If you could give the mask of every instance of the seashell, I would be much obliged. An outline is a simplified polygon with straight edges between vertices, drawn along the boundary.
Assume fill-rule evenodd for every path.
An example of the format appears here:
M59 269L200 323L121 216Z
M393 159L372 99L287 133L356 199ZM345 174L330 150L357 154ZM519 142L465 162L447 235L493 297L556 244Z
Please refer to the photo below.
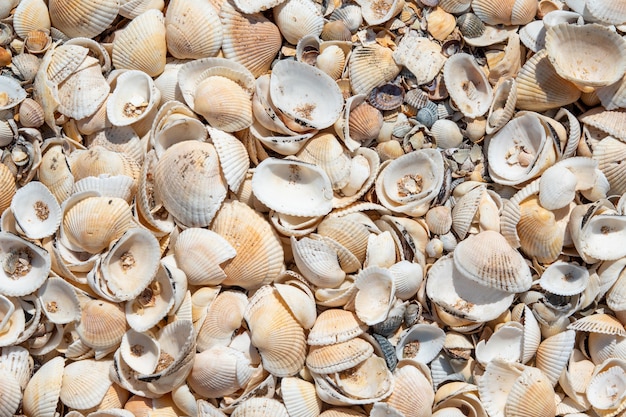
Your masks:
M415 324L401 333L396 348L396 355L399 361L406 359L410 359L425 364L430 363L439 353L444 346L445 334L441 329L433 325L425 324Z
M348 69L350 76L350 85L354 94L369 94L372 89L381 84L392 81L400 72L400 68L394 60L392 50L376 44L372 45L357 47L351 53L348 63ZM372 62L376 62L375 66L371 65Z
M370 231L366 226L356 221L349 218L331 218L327 217L318 225L317 232L321 235L332 239L337 243L349 250L358 260L362 264L365 260Z
M223 36L222 27L217 10L209 0L198 2L183 0L176 0L169 3L165 18L166 42L169 53L177 59L197 59L216 55L222 43Z
M190 387L196 393L204 397L221 397L231 395L236 391L246 385L251 376L251 369L249 361L242 352L235 349L224 346L215 346L196 355L192 369L187 380Z
M163 10L164 8L164 0L151 0L147 1L143 0L121 0L120 3L119 15L130 19L134 19L140 14L150 9Z
M86 359L70 363L63 369L63 376L60 394L61 401L67 406L75 409L82 410L88 409L97 406L101 402L110 386L112 385L112 381L108 378L109 368L112 364L112 360L101 360Z
M58 111L64 115L78 120L91 116L100 108L109 95L110 87L102 75L100 68L99 63L95 58L87 57L74 73L67 77L63 83L59 85L58 94L59 102Z
M227 189L221 175L217 161L217 152L212 144L193 141L184 141L173 145L165 151L157 163L154 175L156 196L167 210L178 221L189 227L197 227L209 225L226 196ZM188 169L193 166L193 171Z
M320 415L322 405L321 400L316 396L315 387L312 383L296 377L286 377L281 380L281 392L283 401L289 415L298 415L304 417L314 417Z
M57 324L64 324L79 320L81 314L80 303L73 287L66 281L60 278L54 277L49 277L38 290L38 296L43 307L43 311L50 322Z
M59 226L61 221L61 209L56 199L43 183L36 181L32 181L16 191L11 202L11 208L17 225L29 239L41 239L50 236L55 233Z
M218 295L214 302L211 303L207 311L207 315L198 331L197 342L197 348L200 352L209 349L215 346L225 346L229 345L234 334L241 326L245 309L248 303L248 299L243 293L232 291L224 291Z
M400 13L405 3L403 0L399 0L385 1L381 3L379 2L363 0L360 0L356 2L361 8L362 17L368 25L379 25L388 21L393 17Z
M238 0L234 2L237 9L241 10L242 13L247 14L252 14L267 10L279 5L283 1L277 0Z
M109 54L103 45L91 39L83 37L78 37L67 40L64 45L78 45L87 48L94 57L96 57L101 65L103 74L108 74L111 69L111 59Z
M487 119L486 134L492 134L504 126L513 116L517 99L517 84L515 80L511 78L507 78L497 84L494 93L494 99L490 107Z
M596 107L579 116L580 123L597 128L615 138L622 140L626 140L626 135L621 127L622 121L624 118L624 113L621 109L613 110L606 110L601 107Z
M222 283L226 285L234 285L249 289L257 288L274 280L283 266L284 256L283 250L278 238L269 224L262 216L243 203L235 201L230 201L224 203L213 221L211 229L226 239L232 247L239 249L237 256L224 265L223 269L227 277Z
M157 341L152 335L138 332L130 328L122 338L119 349L120 353L126 364L138 373L145 374L149 374L153 373L157 366L160 355L160 347Z
M331 20L326 22L320 35L320 38L324 41L351 41L351 31L343 20Z
M175 303L174 286L174 274L181 271L176 268L168 266L161 262L158 269L151 282L149 282L135 298L126 301L124 308L126 320L131 328L139 332L145 332L154 326L169 313Z
M30 0L26 1L20 1L13 14L13 28L16 34L22 39L26 39L30 31L42 31L49 32L51 26L50 17L47 7L43 0Z
M522 356L524 328L519 322L506 322L500 327L496 329L494 333L490 336L488 340L482 339L476 344L476 360L485 366L490 362L496 360L507 362L519 362Z
M541 172L554 163L556 156L553 140L546 135L544 120L539 118L533 113L526 113L514 118L501 129L492 137L488 146L487 155L490 162L490 173L495 182L510 185L518 185L538 176ZM505 138L515 135L516 141L511 147Z
M431 201L435 198L443 182L443 164L440 152L430 149L422 149L397 158L382 168L375 184L377 195L383 205L393 211L417 216L425 214Z
M17 187L13 175L7 166L3 164L0 164L0 211L4 212L11 204L14 195L15 195Z
M614 366L596 373L592 378L587 388L587 394L589 402L595 411L604 412L608 414L618 410L623 409L623 386L625 382L625 370L620 366ZM606 392L607 385L615 388L616 394L612 395ZM604 389L600 387L605 387Z
M20 85L17 81L12 78L5 76L0 76L0 110L4 110L11 109L19 104L26 99L26 92Z
M266 73L281 46L281 34L278 27L260 13L250 14L242 14L229 2L224 2L219 13L224 34L224 38L221 46L225 58L232 60L243 65L256 77Z
M57 356L44 363L35 373L24 390L22 401L23 412L31 416L43 417L50 416L54 416L61 390L64 365L64 357Z
M449 13L458 14L465 13L470 9L471 5L471 0L439 0L438 5L443 9Z
M292 237L291 243L294 259L299 270L307 280L317 287L326 288L333 288L338 286L345 279L346 273L342 270L337 258L337 254L330 245L320 240L315 240L305 237L299 240L299 241Z
M236 253L235 249L222 237L213 231L199 228L189 228L180 233L176 241L174 248L174 255L176 259L177 266L184 271L190 284L195 285L217 285L227 277L219 265L235 257Z
M580 96L580 91L574 84L567 80L560 77L548 57L547 51L540 51L524 63L516 77L517 89L517 98L516 107L520 109L541 111L566 105L575 102Z
M457 269L451 255L447 255L438 259L428 272L426 283L426 292L428 297L445 311L467 321L482 322L494 319L504 312L512 303L514 295L492 287L481 286L480 291L476 290L476 283L464 277Z
M534 19L537 11L537 1L521 0L510 0L503 3L499 3L492 0L472 0L472 9L477 16L486 23L492 25L504 24L505 25L523 25L528 23Z
M324 23L323 17L312 1L306 0L287 0L275 5L272 9L274 20L285 40L295 46L301 38L307 35L314 35L319 37L322 31Z
M334 124L335 131L343 140L349 150L354 152L364 144L368 144L379 136L383 123L383 117L381 111L365 102L365 94L351 96L346 102L343 114Z
M19 121L22 126L27 127L37 128L43 125L44 121L44 116L42 107L37 102L30 98L26 98L21 104L19 110Z
M47 30L30 30L24 40L24 49L28 52L34 54L40 54L46 52L50 47L52 43L52 39Z
M434 7L426 17L427 25L427 29L430 35L436 40L443 41L450 35L457 25L456 19L453 15L439 7Z
M402 104L404 95L404 89L400 86L393 84L384 84L373 89L369 95L368 100L374 107L380 110L392 110L398 107Z
M366 330L367 326L359 320L355 313L346 310L336 309L328 309L320 313L317 318L307 337L307 343L312 346L332 345L333 344L345 342L360 335Z
M543 289L557 295L569 296L581 293L587 287L589 278L589 272L585 269L575 264L557 261L550 265L541 276L539 283Z
M340 78L343 72L346 59L346 55L340 46L334 45L329 42L321 45L326 47L322 48L315 62L315 66L331 77L332 79L336 80Z
M445 119L439 119L434 122L430 129L431 133L434 137L438 148L443 149L456 148L460 146L463 139L463 135L458 125L451 120Z
M458 244L455 250L454 264L459 273L465 277L484 286L508 292L523 292L529 290L532 280L530 271L521 254L508 245L505 238L497 232L488 230L468 237ZM485 242L480 244L480 254L476 252L478 247L478 242Z
M299 216L318 216L328 214L332 208L332 185L328 176L322 169L314 165L293 160L282 160L274 158L269 158L258 164L252 179L252 185L254 194L257 199L270 208L284 214ZM279 196L289 197L281 200Z
M265 413L278 417L288 417L289 415L284 405L280 402L274 399L259 397L252 397L240 403L237 408L232 414L233 417L261 416Z
M604 174L610 186L610 194L619 194L621 191L626 192L626 179L622 170L619 169L620 162L623 158L626 151L625 143L612 137L606 137L595 146L593 151L592 158L598 162L598 167Z
M525 369L522 374L511 388L506 400L505 411L506 415L519 415L550 416L556 413L556 405L553 399L555 393L544 373L535 368L530 367Z
M362 338L356 337L356 338L330 345L316 346L311 348L306 358L306 366L311 371L320 374L326 374L345 371L360 364L372 355L374 350L373 346Z
M620 25L626 21L626 12L622 5L614 4L600 0L594 0L585 2L585 8L593 17L603 23L609 24Z
M0 273L0 294L12 297L24 296L31 293L39 288L46 279L50 271L51 265L51 259L49 253L41 247L8 232L0 232L0 257L3 267Z
M126 330L126 319L120 305L100 300L93 299L88 301L82 305L80 322L76 325L76 330L82 341L87 346L100 349L107 349L119 345Z
M546 22L539 20L535 20L526 25L520 29L519 33L520 41L529 49L536 53L545 48L545 40L546 28L544 24Z
M469 54L460 53L454 55L447 60L443 70L443 74L447 89L452 99L461 112L466 116L470 118L475 118L484 114L488 111L492 101L492 89L484 74Z
M22 394L19 382L16 379L8 370L0 369L0 375L2 378L0 384L3 393L7 393L3 397L0 407L1 412L6 415L10 415L16 413L19 406Z
M166 44L164 16L160 10L149 9L134 19L114 38L112 52L112 61L115 68L138 70L145 72L151 77L155 77L162 73L165 67L167 50Z
M575 332L568 330L547 338L542 341L537 350L536 357L536 367L542 371L546 375L553 386L557 383L562 372L569 360L570 355L574 347Z
M356 313L359 319L365 323L371 325L382 322L386 317L392 305L395 295L395 290L394 277L388 269L382 268L375 266L370 266L360 271L356 278L355 283L358 290L354 301Z
M278 296L270 286L264 286L253 295L248 304L244 316L250 330L252 344L258 349L261 356L264 368L274 375L279 376L291 376L296 374L304 364L306 353L306 338L303 330L288 310L282 304Z
M529 256L536 258L542 262L552 262L557 258L563 247L565 228L563 222L559 223L554 213L543 208L539 203L537 198L534 196L520 203L520 218L517 225L517 232L520 238L520 242L521 250Z
M586 90L615 83L622 78L626 69L626 56L621 56L620 52L624 46L624 39L600 25L590 24L581 26L562 23L548 28L546 34L546 48L550 61L559 75L565 79L575 84L582 90ZM613 57L614 61L609 65L606 61L607 56ZM577 52L563 53L568 48ZM603 48L594 47L594 45L603 45Z
M332 134L318 134L309 140L296 155L299 159L305 162L316 165L324 170L328 176L335 191L343 188L348 184L350 173L350 156L346 149L342 147L338 139Z
M456 23L464 38L473 38L480 37L485 31L485 25L476 14L469 12L471 13L463 13L456 19Z
M402 260L389 267L389 270L394 277L395 291L396 297L402 300L408 300L416 294L423 280L424 275L422 267L417 263L410 262L406 260Z
M334 21L339 20L343 22L350 31L352 33L356 32L361 25L363 20L361 8L360 6L356 4L342 3L339 7L335 8L329 17L329 21Z
M0 343L4 348L18 343L22 339L26 329L26 317L23 308L17 299L10 299L0 294L0 311L2 315L0 322L0 327L3 333L0 339ZM25 385L30 375L32 369L25 369L28 374L26 379L21 375L11 373L15 378L19 378L18 387ZM6 368L3 364L0 370Z
M119 1L113 0L107 0L103 2L91 0L86 1L66 0L51 0L49 6L51 22L53 26L61 31L70 38L81 37L92 38L103 32L113 21L116 17L119 10Z
M160 100L160 92L156 87L151 77L140 71L136 70L128 70L116 78L116 86L111 95L107 101L107 107L106 111L107 117L111 124L115 126L121 126L136 125L140 123L147 124L151 124L152 120L155 116Z

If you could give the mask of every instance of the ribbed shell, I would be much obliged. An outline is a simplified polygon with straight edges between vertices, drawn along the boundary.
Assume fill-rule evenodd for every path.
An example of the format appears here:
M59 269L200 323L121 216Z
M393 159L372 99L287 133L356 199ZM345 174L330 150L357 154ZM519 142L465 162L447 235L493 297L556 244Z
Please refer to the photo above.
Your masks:
M192 369L188 377L187 382L194 392L203 397L209 397L214 398L219 397L230 396L249 380L251 371L251 367L249 367L249 360L239 351L229 347L223 346L215 346L196 355ZM247 373L245 378L243 373Z
M392 55L393 53L391 49L374 44L369 46L356 47L352 52L349 60L348 67L350 75L350 84L354 94L369 94L372 89L381 84L392 81L399 73L401 68L395 62Z
M112 58L113 65L118 69L134 69L143 71L152 77L157 76L162 73L165 67L167 53L164 18L161 11L151 9L138 16L129 23L122 32L117 35L113 41Z
M4 416L11 416L16 413L22 397L22 392L19 383L13 374L11 374L8 370L0 369L0 392L2 392L2 396L0 398L0 414Z
M540 262L549 263L555 261L562 249L564 240L565 228L557 222L555 215L553 212L542 207L539 203L538 198L534 196L520 203L521 216L517 225L517 231L521 245L521 250L530 257L536 258Z
M214 346L225 346L229 345L234 334L241 326L245 309L249 300L242 292L228 291L224 291L211 303L208 309L206 317L198 331L197 342L197 349L201 351L212 348Z
M431 382L424 374L422 370L410 363L401 364L394 372L394 389L392 393L386 401L391 406L406 415L413 415L421 417L425 414L418 412L432 409L435 394Z
M19 3L13 15L13 28L16 34L23 39L27 38L29 32L37 30L45 31L49 31L51 26L50 17L48 13L48 8L43 0L22 0ZM51 8L54 3L53 0L51 3Z
M34 243L6 231L0 232L0 257L3 267L0 271L0 294L10 297L20 297L31 293L35 291L43 284L50 272L51 266L51 258L49 252ZM18 268L20 258L26 260L29 266L26 268Z
M544 373L537 369L530 367L525 369L515 382L510 391L507 397L504 411L506 416L515 417L550 417L555 415L557 411L554 399L555 395L551 382Z
M184 141L173 145L165 151L157 163L154 176L155 182L155 192L158 199L162 201L164 206L179 222L188 227L201 227L209 225L226 196L227 188L220 171L217 153L213 145L208 143L195 141Z
M252 344L258 349L262 359L264 369L276 376L292 376L299 372L304 364L306 355L306 338L302 328L284 305L271 286L264 286L256 292L250 300L244 316L250 330Z
M317 287L324 288L334 288L341 284L345 277L345 273L340 266L336 251L329 245L326 242L305 237L298 241L292 236L291 244L294 260L299 270L308 281Z
M93 38L107 29L116 17L119 10L120 0L50 0L49 9L52 25L70 38L79 37Z
M316 394L315 387L312 383L296 377L286 377L281 380L281 395L285 406L289 414L293 416L308 417L318 417L321 411L322 403Z
M622 336L626 336L626 331L621 323L613 316L606 314L594 314L577 320L568 325L567 328L581 332L589 332Z
M574 347L576 332L568 330L545 339L539 346L536 353L536 367L542 371L546 375L553 387L557 382L562 372L569 360L572 351Z
M323 29L324 19L312 0L287 0L273 8L273 12L274 20L284 38L291 44L296 45L301 38L307 35L314 35L319 37Z
M509 246L505 239L500 233L493 231L485 231L475 235L472 235L458 244L454 253L454 264L462 275L482 285L508 292L524 292L530 288L532 280L530 269L519 252Z
M542 111L567 105L576 101L581 96L581 91L572 83L564 79L559 76L548 58L547 51L541 50L526 61L518 73L516 78L517 88L517 96L516 107L520 109L538 111Z
M223 237L238 251L238 255L224 265L223 269L227 276L222 284L240 286L247 289L253 289L270 282L277 277L283 265L284 255L282 246L278 238L274 233L270 224L258 213L245 204L237 201L225 202L214 220L211 229Z
M332 239L343 246L356 256L360 263L365 262L368 241L370 232L366 226L348 218L342 217L326 217L318 226L317 233L321 235Z
M310 331L308 335L307 343L312 346L327 345L344 342L354 338L358 336L364 332L367 326L361 322L353 312L340 309L328 309L319 314L312 329Z
M10 206L17 189L16 183L12 173L9 169L5 164L0 164L0 211L2 212Z
M231 417L263 417L267 416L280 417L290 417L284 405L277 400L269 398L259 397L252 397L240 403L232 414Z
M372 345L363 339L357 337L344 342L311 348L306 358L306 365L310 371L321 374L327 374L344 371L354 367L361 363L373 354L374 349Z
M258 77L268 71L273 60L281 47L282 39L278 27L260 13L250 14L242 14L237 11L230 2L224 2L220 11L220 17L224 34L222 45L222 50L226 58L242 64L251 71L254 76Z
M88 346L98 349L106 349L114 347L120 343L127 327L125 314L120 305L108 302L103 300L94 299L88 301L82 306L81 319L76 329L82 341Z
M212 127L228 132L233 132L245 129L253 123L252 110L249 93L234 80L220 76L212 76L200 81L197 87L194 103L194 111L203 116Z
M115 175L125 175L135 179L139 178L140 171L140 167L133 159L122 153L109 150L100 145L96 145L87 150L81 151L73 151L69 160L71 172L76 181L88 177L97 177L102 174Z
M168 50L173 57L180 59L196 59L206 57L215 56L219 50L223 40L222 27L217 11L210 0L176 0L169 3L165 17L166 40Z
M622 194L626 192L626 171L622 168L622 163L626 157L626 143L611 137L607 137L603 139L594 147L592 157L594 160L598 161L598 166L605 176L608 181L611 188L610 194Z
M57 356L43 364L32 377L25 389L22 401L23 412L29 416L34 417L54 417L61 389L64 364L64 358L61 356Z
M472 10L486 23L493 25L503 24L506 25L522 25L528 23L534 19L537 9L537 0L506 0L502 1L488 0L472 0Z
M96 406L101 402L112 383L108 375L112 361L108 360L100 360L86 359L70 363L64 368L63 375L63 382L61 387L60 396L61 401L67 406L79 410L85 410Z
M94 58L88 56L73 74L68 77L61 83L58 89L58 97L59 101L58 112L78 120L94 115L108 97L110 91L110 87L101 73L101 68L98 61Z

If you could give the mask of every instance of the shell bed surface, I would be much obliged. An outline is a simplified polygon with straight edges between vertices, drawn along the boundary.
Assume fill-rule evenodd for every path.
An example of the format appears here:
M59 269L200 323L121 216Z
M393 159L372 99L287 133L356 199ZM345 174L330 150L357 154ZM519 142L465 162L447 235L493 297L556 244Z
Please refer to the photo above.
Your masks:
M111 416L336 416L609 417L626 415L626 105L626 2L597 0L1 0L0 9L0 417Z

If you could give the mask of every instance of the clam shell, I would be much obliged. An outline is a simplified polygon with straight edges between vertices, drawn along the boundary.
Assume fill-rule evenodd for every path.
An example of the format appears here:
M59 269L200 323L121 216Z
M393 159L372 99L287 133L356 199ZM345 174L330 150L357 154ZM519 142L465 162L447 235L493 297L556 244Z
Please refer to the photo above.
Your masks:
M506 415L531 416L539 416L546 417L554 415L557 411L556 404L554 400L555 392L545 374L535 368L530 367L525 369L512 387L507 398L504 411Z
M579 116L579 119L581 123L597 128L615 138L626 141L626 133L622 127L622 124L626 113L622 109L612 110L606 110L602 107L596 107L586 112Z
M519 322L507 322L496 330L487 340L483 339L478 342L476 346L476 360L485 366L490 362L495 360L499 360L507 362L516 362L520 361L522 355L524 328Z
M31 181L15 193L11 202L11 208L17 225L29 239L41 239L50 236L55 233L59 226L61 221L61 209L57 201L54 196L45 185L37 181Z
M223 204L212 224L211 229L226 239L234 248L238 248L237 256L224 265L223 269L227 277L223 282L224 285L234 285L249 289L257 288L266 283L273 281L277 276L283 266L284 256L282 245L268 222L259 214L243 203L231 201Z
M611 188L609 192L612 194L623 194L626 190L626 177L623 170L619 169L620 164L626 154L626 143L611 137L606 137L595 146L593 151L592 158L598 162L598 167L604 174Z
M425 324L415 324L401 333L396 348L396 355L399 361L406 359L411 359L424 364L430 363L439 353L444 346L445 338L445 333L439 328L433 325Z
M52 25L70 38L81 37L92 38L103 32L113 21L117 16L120 6L120 2L116 0L107 0L103 1L91 0L84 1L70 0L51 0L49 6L49 11Z
M23 411L30 416L37 417L50 417L54 416L61 390L64 365L65 360L62 356L57 356L44 363L35 373L29 382L24 391L22 402Z
M329 345L344 342L356 337L364 332L367 326L360 321L355 313L346 310L336 309L329 309L320 313L317 318L307 337L307 343L312 346Z
M623 409L624 397L623 392L623 388L626 383L626 373L622 367L618 366L612 366L607 369L597 373L590 381L587 390L587 394L589 401L593 408L597 411L612 412L610 411ZM615 394L611 394L606 392L607 385L615 389Z
M505 125L513 116L517 99L517 82L512 78L507 78L497 84L494 91L494 98L491 104L487 118L486 133L491 134L497 131Z
M273 7L272 11L274 17L274 21L280 30L283 37L291 44L296 45L301 38L307 35L312 35L319 36L322 31L324 23L323 17L312 1L308 0L286 0Z
M369 94L373 88L386 82L392 81L400 72L400 68L393 59L393 53L391 49L375 44L366 46L356 47L351 54L348 63L348 69L350 77L350 85L354 94ZM376 65L372 65L371 62L376 62Z
M74 183L73 192L76 193L81 193L87 191L93 192L94 191L99 193L99 195L120 198L128 202L132 201L134 195L135 185L135 181L131 177L124 175L118 175L110 176L106 174L102 174L97 177L92 176L86 177Z
M388 269L382 268L375 266L369 266L361 271L357 276L355 283L358 290L356 294L354 303L357 316L366 324L371 325L382 322L386 318L395 297L395 288L394 277Z
M45 314L49 321L56 324L64 324L79 320L81 316L81 310L79 300L74 289L71 284L60 278L50 276L38 290L38 296L43 308Z
M86 359L70 363L63 369L63 379L61 387L60 396L61 401L67 406L79 410L85 410L97 406L101 402L110 386L114 383L108 378L109 368L112 364L112 360L101 360Z
M278 417L288 417L289 415L284 405L276 399L257 397L252 397L240 403L236 409L232 414L233 417L260 417L267 414Z
M71 153L71 157L68 161L75 181L88 177L97 177L102 174L115 175L125 175L134 179L139 178L140 168L137 162L130 157L120 152L109 150L100 145L96 145L87 150L77 150Z
M306 366L310 371L321 374L327 374L337 372L342 372L360 364L372 355L374 350L373 346L368 342L361 338L357 337L344 342L337 343L332 345L316 346L311 348L306 358Z
M252 14L260 12L266 10L270 9L282 3L282 0L238 0L234 2L237 8L243 13L248 14Z
M550 265L541 276L539 283L543 289L557 295L569 296L581 293L587 287L589 278L589 272L584 268L578 265L571 263L557 261Z
M95 58L87 57L74 73L73 73L59 86L58 93L59 104L58 111L67 116L76 119L82 119L91 116L98 111L101 106L108 97L110 89L109 85L102 75L99 63Z
M281 380L281 392L283 401L289 415L298 415L304 417L316 417L320 415L322 404L321 400L316 396L315 387L312 383L296 377L286 377Z
M37 128L43 125L44 121L44 114L43 109L39 103L34 100L30 98L26 98L21 104L19 110L19 119L22 126L27 127Z
M326 288L334 288L341 284L345 278L346 274L340 266L336 251L329 245L323 241L305 237L299 240L299 241L292 237L291 243L294 259L299 270L305 278L317 287Z
M0 271L0 293L7 296L23 296L31 293L39 288L44 282L50 272L51 264L51 259L49 253L41 247L8 232L3 232L0 232L0 257L3 267Z
M119 351L126 364L138 373L145 374L153 373L157 367L160 355L160 347L156 339L150 334L138 332L130 328L124 335L121 341Z
M22 39L26 39L29 33L29 32L39 30L49 32L51 25L50 16L48 12L48 8L43 0L25 0L18 3L13 14L13 28L16 34Z
M473 118L483 115L489 110L493 97L492 89L486 77L471 55L463 53L458 53L447 59L443 69L443 74L447 90L455 104L466 117Z
M569 360L570 355L574 347L575 337L575 332L568 330L544 339L537 349L536 358L536 367L542 371L547 377L550 382L553 386L557 383L558 379Z
M293 160L285 160L274 158L269 158L258 164L252 179L252 185L254 194L257 199L270 208L281 213L297 216L318 216L328 214L332 208L332 185L328 176L322 169L315 165Z
M469 10L471 6L471 0L439 0L439 6L443 9L449 13L459 14L465 12Z
M558 219L555 213L545 209L540 205L538 199L533 196L520 203L520 218L516 227L520 242L520 249L529 256L535 257L543 262L552 262L557 258L563 247L565 231L565 224Z
M428 31L436 40L443 41L450 35L457 25L455 17L451 14L439 7L434 7L426 17Z
M0 388L4 394L2 400L0 403L0 412L4 415L14 415L19 407L22 394L19 382L16 379L10 372L4 369L0 369Z
M107 117L111 124L115 126L126 126L142 122L150 124L156 113L161 97L160 92L156 87L151 77L141 71L135 70L130 70L125 72L116 78L116 86L111 95L107 101Z
M173 145L165 151L157 163L154 176L156 196L163 204L169 213L185 226L194 227L206 226L210 224L226 195L227 189L221 175L217 161L217 153L213 145L195 141L184 141Z
M196 393L204 397L222 397L231 395L246 384L250 378L252 373L249 361L242 352L235 349L224 346L215 346L196 355L192 369L187 380L190 387Z
M361 25L363 20L361 8L359 5L355 4L342 3L339 7L335 8L329 17L329 21L334 21L339 20L343 22L346 26L352 33L356 32Z
M0 310L2 317L0 323L3 333L1 338L0 336L0 344L4 347L17 343L22 338L25 332L26 320L24 310L17 299L10 299L0 294ZM24 383L20 385L25 385L23 376L16 373L15 376L20 377L20 383L24 381ZM30 371L33 369L28 369L28 377L30 377Z
M126 321L123 311L120 305L100 300L93 299L88 301L82 305L80 322L75 328L83 343L90 347L101 349L106 349L111 348L119 344L127 328Z
M472 10L486 23L493 25L503 24L506 25L523 25L528 23L533 20L537 11L537 1L523 0L506 0L503 2L499 2L492 0L472 0Z
M3 164L0 164L0 211L4 212L10 206L17 189L15 181L13 175L7 166Z
M622 336L626 336L626 331L621 323L614 317L606 313L604 314L597 314L581 318L573 322L566 327L570 330L573 330L585 332L589 332Z
M161 11L150 9L133 19L115 38L113 42L112 57L113 66L118 69L133 69L142 71L153 77L157 76L163 72L166 62L166 35L164 17Z
M363 18L367 23L369 25L379 25L385 23L400 12L405 3L403 0L389 0L380 2L364 0L360 0L356 2L361 6L361 11Z
M273 60L281 46L281 34L277 26L260 13L250 14L242 14L229 2L224 2L220 11L220 18L222 22L224 37L222 44L222 50L225 57L243 65L257 78L268 71Z
M332 134L325 134L321 133L311 138L296 155L302 161L317 165L326 172L331 182L333 189L336 190L343 188L348 184L350 172L350 162L351 158L347 150L342 146L337 138Z
M274 375L279 376L291 376L297 374L304 364L306 353L306 338L302 328L291 314L288 309L284 307L278 296L270 286L264 286L251 298L245 311L244 316L250 330L252 344L258 349L261 356L264 368Z
M0 76L0 90L3 94L0 94L0 110L5 110L13 108L26 99L26 92L20 85L17 81L12 78L5 76Z
M209 0L200 1L176 0L169 3L165 17L166 42L169 53L177 59L194 59L215 56L219 50L222 43L223 35L222 26L218 15L218 11Z
M209 349L215 346L225 346L229 345L234 333L240 328L248 301L247 297L243 293L232 291L224 291L218 295L214 302L211 303L207 311L207 315L198 331L197 342L197 349L201 351Z

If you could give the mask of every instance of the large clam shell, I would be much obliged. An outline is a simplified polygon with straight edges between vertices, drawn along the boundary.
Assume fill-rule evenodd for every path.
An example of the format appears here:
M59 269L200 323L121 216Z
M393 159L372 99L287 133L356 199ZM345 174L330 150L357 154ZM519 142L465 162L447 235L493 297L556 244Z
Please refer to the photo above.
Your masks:
M474 59L470 54L460 53L454 55L447 60L444 66L443 74L447 89L452 99L461 112L466 116L470 118L475 118L483 115L489 110L492 100L492 89L484 73L476 63Z
M53 416L58 403L62 384L62 380L65 361L63 357L57 356L43 364L33 376L26 387L23 394L22 405L24 412L33 417L42 417Z

